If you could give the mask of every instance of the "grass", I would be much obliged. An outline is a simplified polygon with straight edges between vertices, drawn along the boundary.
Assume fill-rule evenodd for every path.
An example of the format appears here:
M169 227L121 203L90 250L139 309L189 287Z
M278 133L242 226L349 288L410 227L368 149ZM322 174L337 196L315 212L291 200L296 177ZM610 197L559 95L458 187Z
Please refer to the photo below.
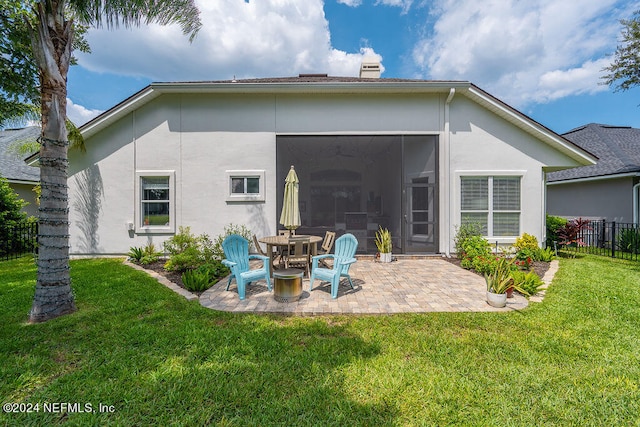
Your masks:
M0 402L40 404L40 413L21 414L0 412L0 425L217 425L221 426L314 425L322 426L477 425L513 426L546 425L640 425L640 264L579 254L576 259L564 259L545 300L519 313L437 313L384 316L333 316L309 318L215 312L179 297L143 273L130 269L116 260L72 260L72 278L79 312L43 324L29 325L25 323L33 294L35 267L28 258L0 263ZM43 412L43 402L89 403L96 413ZM99 404L113 405L113 412L98 413Z

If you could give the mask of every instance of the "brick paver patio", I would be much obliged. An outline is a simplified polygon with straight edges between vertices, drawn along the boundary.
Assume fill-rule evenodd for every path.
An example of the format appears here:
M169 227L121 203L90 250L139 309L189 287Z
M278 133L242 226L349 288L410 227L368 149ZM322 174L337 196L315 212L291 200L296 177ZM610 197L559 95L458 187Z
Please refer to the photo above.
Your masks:
M330 297L330 284L316 280L313 290L309 292L309 278L303 279L303 293L300 301L287 303L277 302L268 290L264 281L260 281L247 288L245 301L239 300L234 280L229 291L225 290L227 279L223 279L200 296L200 303L205 307L216 310L238 312L264 312L300 315L343 314L387 314L411 312L468 312L521 310L529 305L527 299L519 295L509 299L506 308L495 308L488 305L485 296L486 286L483 278L437 257L419 259L399 257L397 261L387 264L378 263L371 258L359 259L349 270L356 289L351 289L345 278L341 283L337 300ZM548 284L558 266L553 264L544 279Z

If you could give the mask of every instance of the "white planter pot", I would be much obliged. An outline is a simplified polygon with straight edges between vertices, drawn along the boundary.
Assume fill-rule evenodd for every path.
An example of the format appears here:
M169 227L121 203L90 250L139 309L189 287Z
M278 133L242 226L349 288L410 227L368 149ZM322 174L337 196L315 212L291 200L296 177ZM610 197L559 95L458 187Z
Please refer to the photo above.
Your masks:
M501 308L506 306L507 297L507 293L501 294L497 294L487 291L486 293L487 303L492 306L494 307Z
M392 260L392 253L380 253L380 262L385 263L390 263Z

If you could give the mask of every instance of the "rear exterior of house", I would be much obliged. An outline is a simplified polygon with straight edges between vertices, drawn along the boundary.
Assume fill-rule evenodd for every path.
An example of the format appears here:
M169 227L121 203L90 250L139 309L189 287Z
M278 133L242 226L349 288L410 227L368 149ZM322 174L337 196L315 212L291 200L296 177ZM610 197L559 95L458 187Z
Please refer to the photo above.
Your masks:
M247 225L257 236L276 235L286 173L294 165L300 181L301 234L324 235L325 230L354 233L359 241L359 253L376 253L373 236L378 226L389 228L394 238L394 253L452 253L456 227L463 222L480 222L489 241L509 244L525 231L544 241L545 172L588 164L595 160L579 148L467 82L439 82L406 80L302 76L294 78L188 83L154 83L82 127L87 153L70 152L71 253L76 254L119 254L152 241L157 246L177 232L179 226L190 226L193 233L217 236L228 223Z

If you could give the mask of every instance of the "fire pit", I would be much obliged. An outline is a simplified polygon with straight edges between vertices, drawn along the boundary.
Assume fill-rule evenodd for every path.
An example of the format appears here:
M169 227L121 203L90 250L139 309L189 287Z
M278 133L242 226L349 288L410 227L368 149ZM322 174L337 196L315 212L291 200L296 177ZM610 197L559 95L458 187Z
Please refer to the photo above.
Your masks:
M298 301L302 294L302 280L304 272L298 269L285 269L281 270L273 271L274 285L274 298L276 301L285 303Z

